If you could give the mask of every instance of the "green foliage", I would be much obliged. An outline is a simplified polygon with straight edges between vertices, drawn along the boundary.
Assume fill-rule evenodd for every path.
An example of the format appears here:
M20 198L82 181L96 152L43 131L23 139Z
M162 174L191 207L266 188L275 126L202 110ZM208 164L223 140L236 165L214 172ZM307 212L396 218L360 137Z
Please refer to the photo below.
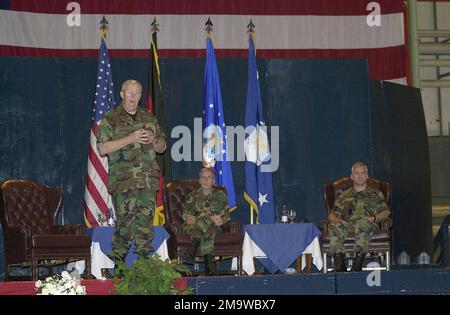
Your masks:
M181 294L183 295L192 294L192 288L188 287L175 289L174 285L176 280L182 277L182 273L187 275L191 272L175 260L168 260L164 261L160 259L158 255L155 256L146 258L141 257L134 262L131 268L128 268L122 261L115 271L115 277L119 280L116 289L116 294L123 295L170 295Z

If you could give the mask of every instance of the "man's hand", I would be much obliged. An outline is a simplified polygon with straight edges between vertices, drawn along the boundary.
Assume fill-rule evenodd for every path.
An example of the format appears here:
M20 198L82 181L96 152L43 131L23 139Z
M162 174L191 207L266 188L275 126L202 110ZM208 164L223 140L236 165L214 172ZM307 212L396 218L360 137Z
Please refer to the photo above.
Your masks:
M223 221L222 217L217 214L216 214L212 216L211 217L211 218L217 226L219 226L223 225Z
M148 130L143 130L147 133L148 141L146 144L149 144L154 142L155 140L154 133L152 131Z
M339 219L335 213L331 212L328 215L328 219L329 223L333 223L334 224L339 222Z
M140 129L130 134L131 140L131 142L137 144L137 143L144 144L149 144L153 142L154 138L153 132L142 129Z
M187 215L186 219L186 223L189 225L191 225L195 224L196 220L195 216L191 215Z
M164 152L166 148L166 144L164 140L155 139L153 143L154 150L159 153L163 153Z
M340 223L344 224L346 223L345 220L342 219L337 216L334 212L330 212L328 216L328 219L329 223L334 224Z
M374 215L370 215L366 216L366 217L370 223L372 223L376 222L375 217Z

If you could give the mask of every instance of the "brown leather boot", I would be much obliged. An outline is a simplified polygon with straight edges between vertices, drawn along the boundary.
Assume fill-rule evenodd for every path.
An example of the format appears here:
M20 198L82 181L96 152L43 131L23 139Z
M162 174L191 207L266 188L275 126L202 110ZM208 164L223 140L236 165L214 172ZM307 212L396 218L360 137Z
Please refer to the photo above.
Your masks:
M335 253L333 256L335 264L335 267L334 272L345 272L347 271L345 263L345 254L340 252L341 253Z

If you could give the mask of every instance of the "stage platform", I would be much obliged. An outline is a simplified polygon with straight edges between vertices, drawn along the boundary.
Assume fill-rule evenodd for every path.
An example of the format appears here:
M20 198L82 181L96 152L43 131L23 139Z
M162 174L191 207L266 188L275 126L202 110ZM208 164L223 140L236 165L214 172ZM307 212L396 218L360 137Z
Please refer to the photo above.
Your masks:
M188 285L194 289L194 294L201 295L333 295L372 294L450 294L450 268L437 268L433 269L403 270L378 271L378 273L362 272L334 273L320 273L289 275L236 276L206 277L188 278Z
M376 294L385 295L389 294L412 295L450 295L450 268L437 268L433 269L403 270L382 271L377 273L364 272L332 273L317 273L293 275L283 275L233 276L199 277L181 278L176 285L184 286L188 285L192 287L195 295L335 295L365 295ZM0 282L0 295L35 295L34 282L30 281L20 282ZM82 285L85 285L88 295L114 295L114 287L111 280L82 280Z

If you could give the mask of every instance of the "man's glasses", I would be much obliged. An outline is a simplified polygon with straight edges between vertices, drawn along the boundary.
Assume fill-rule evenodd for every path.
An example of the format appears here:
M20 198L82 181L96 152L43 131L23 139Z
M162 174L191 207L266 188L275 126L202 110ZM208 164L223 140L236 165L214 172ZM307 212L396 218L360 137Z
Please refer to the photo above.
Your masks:
M134 95L139 96L143 93L139 91L127 90L125 91L123 92L125 92L127 96L130 96Z

